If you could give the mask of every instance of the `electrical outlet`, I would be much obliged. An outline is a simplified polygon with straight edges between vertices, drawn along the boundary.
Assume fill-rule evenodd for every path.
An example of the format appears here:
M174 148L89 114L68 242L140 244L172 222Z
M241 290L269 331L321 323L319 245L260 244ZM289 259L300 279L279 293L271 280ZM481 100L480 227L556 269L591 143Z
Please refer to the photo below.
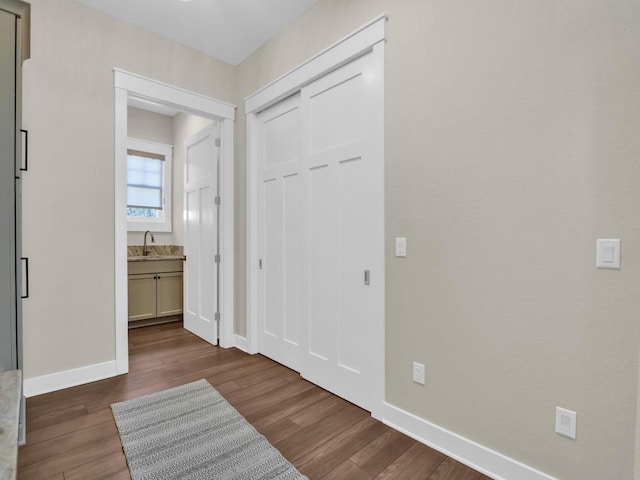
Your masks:
M577 416L576 412L565 409L560 407L556 407L555 432L562 435L566 436L575 440L576 438L576 426Z
M421 363L414 362L413 365L413 382L423 385L425 384L425 368L424 364L419 364Z

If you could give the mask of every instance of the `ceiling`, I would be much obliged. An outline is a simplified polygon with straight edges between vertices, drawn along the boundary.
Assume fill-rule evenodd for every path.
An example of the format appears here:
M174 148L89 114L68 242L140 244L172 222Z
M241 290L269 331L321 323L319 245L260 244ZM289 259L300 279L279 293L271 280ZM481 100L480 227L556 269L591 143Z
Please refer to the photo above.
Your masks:
M319 0L77 0L84 4L169 38L236 66L290 23Z

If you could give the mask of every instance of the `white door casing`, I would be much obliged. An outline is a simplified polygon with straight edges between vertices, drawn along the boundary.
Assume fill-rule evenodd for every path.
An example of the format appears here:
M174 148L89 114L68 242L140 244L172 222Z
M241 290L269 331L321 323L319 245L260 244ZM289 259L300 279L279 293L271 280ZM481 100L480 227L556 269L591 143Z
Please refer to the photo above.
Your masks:
M337 57L324 76L318 74L315 59L290 73L294 77L305 69L311 70L307 81L298 85L298 94L277 103L278 98L296 93L279 83L291 80L286 76L247 99L249 127L249 287L248 310L250 321L249 342L255 349L300 372L305 378L371 411L374 417L381 418L384 396L384 139L383 85L384 43L377 40L356 55L341 47L354 40L354 49L363 48L362 32L370 40L384 34L384 17L336 45L339 54L352 60L346 64ZM331 49L318 56L323 69L335 52ZM365 286L365 270L369 284Z
M127 120L128 97L135 97L156 103L168 105L188 113L219 122L221 132L220 193L222 200L220 212L220 250L221 254L220 273L221 285L219 298L221 317L220 344L224 347L229 347L235 344L233 329L234 305L234 136L235 106L215 99L149 78L114 68L115 151L114 224L114 233L115 325L116 366L114 375L128 373L127 259L126 180Z
M185 141L184 190L184 252L186 257L184 269L184 304L183 308L184 328L199 336L213 345L218 343L218 318L219 314L218 299L219 284L218 279L219 252L218 245L218 206L219 138L219 126L215 122Z

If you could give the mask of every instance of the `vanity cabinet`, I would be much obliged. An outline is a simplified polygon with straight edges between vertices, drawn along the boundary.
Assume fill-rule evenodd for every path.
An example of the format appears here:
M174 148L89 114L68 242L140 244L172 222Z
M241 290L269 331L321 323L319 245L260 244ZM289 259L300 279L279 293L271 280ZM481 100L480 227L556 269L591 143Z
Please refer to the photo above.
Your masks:
M136 322L144 320L158 319L175 316L182 314L183 296L183 266L181 260L152 260L137 262L128 262L128 316L129 322Z

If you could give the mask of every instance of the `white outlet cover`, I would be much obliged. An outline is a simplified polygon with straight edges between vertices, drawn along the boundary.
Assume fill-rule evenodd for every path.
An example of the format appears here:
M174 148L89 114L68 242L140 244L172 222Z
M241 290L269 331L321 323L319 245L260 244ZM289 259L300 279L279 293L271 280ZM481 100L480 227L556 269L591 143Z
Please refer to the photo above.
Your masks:
M404 237L396 237L395 242L395 253L396 257L406 257L407 255L407 239Z
M561 435L571 438L575 440L576 438L576 428L577 416L576 412L565 409L560 407L556 407L555 432Z
M426 384L425 383L425 368L424 364L419 364L421 363L414 362L413 365L413 382L422 385Z

